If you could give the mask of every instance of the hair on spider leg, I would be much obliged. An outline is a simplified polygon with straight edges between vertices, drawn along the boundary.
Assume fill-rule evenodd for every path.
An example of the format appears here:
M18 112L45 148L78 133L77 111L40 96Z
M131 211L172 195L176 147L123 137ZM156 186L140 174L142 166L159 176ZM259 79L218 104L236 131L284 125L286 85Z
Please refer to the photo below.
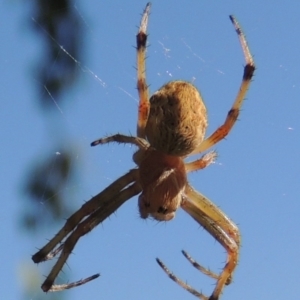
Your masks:
M50 260L54 258L58 253L60 253L64 246L64 243L61 243L61 245L55 249L53 250L45 257L44 261Z
M59 253L60 253L64 246L64 243L61 244L61 245L56 248L45 255L36 255L41 252L39 251L34 255L32 255L32 258L35 263L39 263L47 261L52 259ZM40 248L39 250L41 250Z
M98 139L91 143L91 146L96 146L101 144L101 145L113 142L116 142L120 144L124 143L125 144L132 144L137 146L141 149L147 150L146 149L150 146L148 141L142 138L133 136L127 136L120 134L114 134L116 135L108 136Z
M146 89L149 89L151 86L151 84L147 84L146 87ZM136 90L138 90L138 87L135 87Z
M51 292L55 292L64 290L69 289L80 286L97 278L100 276L100 273L98 273L83 279L79 280L75 282L65 284L57 285L52 285L52 287L47 291Z

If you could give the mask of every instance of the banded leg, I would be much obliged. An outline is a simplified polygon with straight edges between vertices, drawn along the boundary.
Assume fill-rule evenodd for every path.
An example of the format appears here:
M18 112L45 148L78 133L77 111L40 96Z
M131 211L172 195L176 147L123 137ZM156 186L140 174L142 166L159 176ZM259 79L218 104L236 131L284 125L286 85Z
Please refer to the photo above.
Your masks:
M112 142L125 143L133 144L139 147L140 149L145 150L150 146L148 142L145 139L137 137L132 136L128 136L120 134L116 134L114 135L99 139L91 143L91 146L95 146L100 144L104 144Z
M251 54L245 37L239 24L235 18L231 14L230 19L233 24L238 35L239 39L244 55L246 63L244 70L243 79L240 88L233 105L228 114L223 125L222 125L210 136L201 143L191 154L199 153L205 151L217 143L225 137L226 137L234 125L239 115L240 109L243 103L246 94L249 87L255 70L255 66L253 58Z
M139 97L138 119L137 128L137 136L145 139L145 129L147 122L150 109L149 96L149 92L148 87L146 81L146 66L145 59L146 59L145 55L146 51L147 35L147 28L150 9L151 4L147 3L145 10L144 10L140 25L137 36L136 35L137 49L137 86Z
M196 269L200 271L204 274L212 278L217 280L219 277L219 275L213 272L206 268L205 268L193 259L186 251L182 250L182 253L185 257Z

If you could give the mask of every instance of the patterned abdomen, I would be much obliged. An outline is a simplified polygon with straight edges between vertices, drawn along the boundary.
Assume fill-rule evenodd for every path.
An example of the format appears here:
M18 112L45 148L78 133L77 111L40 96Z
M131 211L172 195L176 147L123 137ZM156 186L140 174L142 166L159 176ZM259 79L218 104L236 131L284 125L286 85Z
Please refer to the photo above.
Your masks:
M172 81L165 85L151 96L150 101L150 111L146 127L146 135L152 147L169 155L184 156L190 153L201 143L204 138L205 131L207 126L207 120L206 109L199 92L192 84L184 81Z

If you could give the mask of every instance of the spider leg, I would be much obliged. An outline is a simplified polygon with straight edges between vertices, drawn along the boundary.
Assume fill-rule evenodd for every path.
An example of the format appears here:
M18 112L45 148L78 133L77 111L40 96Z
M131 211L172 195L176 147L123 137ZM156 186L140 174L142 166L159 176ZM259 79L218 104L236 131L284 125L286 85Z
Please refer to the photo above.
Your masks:
M218 278L216 286L212 294L209 299L212 300L217 300L224 286L230 283L233 273L238 261L240 242L240 235L237 227L222 211L207 198L196 191L188 184L185 191L187 197L182 204L182 208L187 212L215 238L226 250L228 254L227 262Z
M182 208L185 210L193 217L201 218L202 215L204 223L208 218L213 223L218 225L225 232L232 238L237 245L240 245L240 241L241 239L240 235L239 230L236 224L232 221L211 201L206 197L197 191L192 188L188 183L185 189L185 193L187 197L187 201L183 201ZM210 234L214 235L213 233ZM198 219L195 220L198 221Z
M86 219L79 223L75 230L69 235L65 242L59 258L53 267L51 271L42 285L43 291L59 291L83 284L98 277L97 275L93 275L93 276L84 280L74 283L59 285L53 285L55 279L62 268L79 239L83 236L89 232L113 213L123 204L129 199L141 192L141 188L138 182L134 182L128 187L117 194L109 198L104 200L101 206L95 211L89 215Z
M52 287L47 291L52 292L61 291L67 289L74 288L72 287L77 287L82 285L99 277L100 275L101 274L97 274L93 275L84 279L71 283L58 285L52 285Z
M104 206L111 198L116 196L123 189L132 182L137 180L138 176L138 170L133 169L126 174L122 176L105 189L100 193L87 202L77 211L69 218L67 220L65 224L59 232L42 248L36 253L32 256L32 260L36 263L38 263L49 259L49 252L51 258L51 252L55 247L58 244L63 241L63 239L73 231L76 226L80 223L82 219L89 215L99 208ZM52 254L54 257L58 252L54 251L55 255Z
M227 262L220 275L217 275L198 264L200 266L199 270L209 276L217 279L216 286L211 296L208 298L202 294L198 298L202 299L217 300L219 297L225 285L228 285L231 281L233 273L238 261L240 241L240 235L237 226L216 206L207 198L194 190L190 185L187 185L185 192L186 196L182 202L181 207L188 213L224 247L228 254ZM170 272L168 273L164 267L160 264L169 277L197 297L193 288L187 285ZM185 257L196 267L195 261L185 252L183 253Z
M187 163L185 163L185 166L186 172L190 172L200 170L198 169L203 169L210 165L210 164L214 163L217 157L217 153L215 151L211 151L202 156L201 158L191 162Z
M246 63L244 70L243 79L238 93L231 109L230 109L223 125L222 125L210 136L203 141L191 154L199 153L204 151L208 149L228 135L235 123L239 115L240 109L246 94L249 87L255 70L255 66L253 58L251 54L245 37L239 24L235 18L231 14L230 19L233 24L238 35L239 39L244 55Z
M145 62L146 56L145 58L147 38L147 34L148 16L149 18L151 4L148 2L143 13L138 33L136 37L137 48L137 86L139 97L138 119L137 130L137 136L145 139L145 129L147 122L150 109L149 97L149 93L148 86L146 82L146 66Z
M186 251L182 250L182 253L185 257L196 269L200 271L204 274L212 278L217 279L219 278L219 275L214 273L215 272L210 271L209 269L205 268L193 259Z
M59 246L50 252L44 257L43 261L51 260L52 259L59 253L60 253L64 246L64 243L61 243Z
M137 146L141 149L146 150L150 146L148 142L145 139L137 137L132 136L128 136L119 134L115 134L117 135L114 135L99 139L91 143L91 146L95 146L100 144L104 144L112 142L124 143L128 143L133 144Z
M166 266L160 259L156 258L156 260L159 265L169 277L171 279L189 292L200 299L204 300L208 300L208 298L203 294L199 292L189 285L184 282L171 272Z
M235 260L229 256L228 261L221 275L217 275L197 263L184 251L182 251L184 255L193 265L195 267L203 273L213 278L217 279L217 284L214 290L212 296L208 297L203 294L184 282L175 275L158 259L156 259L161 268L164 270L171 279L189 292L200 299L205 300L218 300L224 286L229 284L231 280L231 276L235 266L236 266L237 260ZM221 243L227 251L235 252L238 247L231 237L224 232L219 226L214 225L212 221L202 216L199 217L199 214L192 215L187 208L183 207L186 211L190 213L194 219L201 225ZM224 275L225 270L230 262L234 264L234 266L230 273Z

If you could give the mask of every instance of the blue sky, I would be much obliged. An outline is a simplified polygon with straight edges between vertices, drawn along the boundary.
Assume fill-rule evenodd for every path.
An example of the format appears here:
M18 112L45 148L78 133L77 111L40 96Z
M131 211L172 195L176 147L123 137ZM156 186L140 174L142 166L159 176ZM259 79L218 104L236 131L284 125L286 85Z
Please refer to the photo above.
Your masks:
M147 65L147 79L152 93L169 80L180 79L192 81L200 90L207 106L209 117L208 135L223 122L238 90L242 77L244 60L236 34L228 18L228 14L234 14L241 24L256 62L257 70L238 123L228 138L214 147L219 155L217 164L189 176L191 184L221 207L239 225L242 235L241 258L232 284L225 289L222 300L246 299L295 299L298 293L300 258L299 216L300 140L300 80L299 69L300 63L298 30L300 26L299 5L296 1L238 1L189 1L152 1L152 11L149 23L149 43ZM53 116L57 121L57 128L64 130L72 137L72 145L76 158L73 163L80 169L78 185L69 185L67 192L74 208L78 207L133 166L131 158L134 148L115 144L94 148L89 147L91 141L108 133L134 133L137 113L137 101L134 46L136 32L145 3L138 1L91 1L77 1L75 5L85 30L86 53L78 84L67 96L73 99L72 105L62 106L54 110ZM138 218L137 199L132 199L119 209L117 213L80 241L68 262L69 270L62 278L66 281L73 281L100 272L102 276L90 284L66 292L70 299L194 299L189 294L167 278L155 262L156 257L161 258L171 270L196 288L208 294L213 290L213 281L193 269L180 253L183 248L202 264L218 272L224 264L225 252L219 244L181 210L172 222L158 223L150 220L144 221ZM53 236L58 227L47 228L33 240L16 225L23 203L20 187L24 175L37 154L45 147L53 148L53 157L57 151L49 138L49 129L35 104L37 78L32 77L31 67L42 50L38 39L26 26L32 19L24 2L2 1L0 7L1 37L0 58L1 70L0 75L2 107L0 121L2 179L0 183L3 204L0 213L2 223L1 238L1 293L3 299L20 299L23 286L32 279L23 275L29 269L42 273L37 284L41 284L46 268L32 264L31 254ZM41 199L40 213L45 213L45 199ZM38 291L31 299L36 300L40 297ZM71 146L67 140L65 146Z

